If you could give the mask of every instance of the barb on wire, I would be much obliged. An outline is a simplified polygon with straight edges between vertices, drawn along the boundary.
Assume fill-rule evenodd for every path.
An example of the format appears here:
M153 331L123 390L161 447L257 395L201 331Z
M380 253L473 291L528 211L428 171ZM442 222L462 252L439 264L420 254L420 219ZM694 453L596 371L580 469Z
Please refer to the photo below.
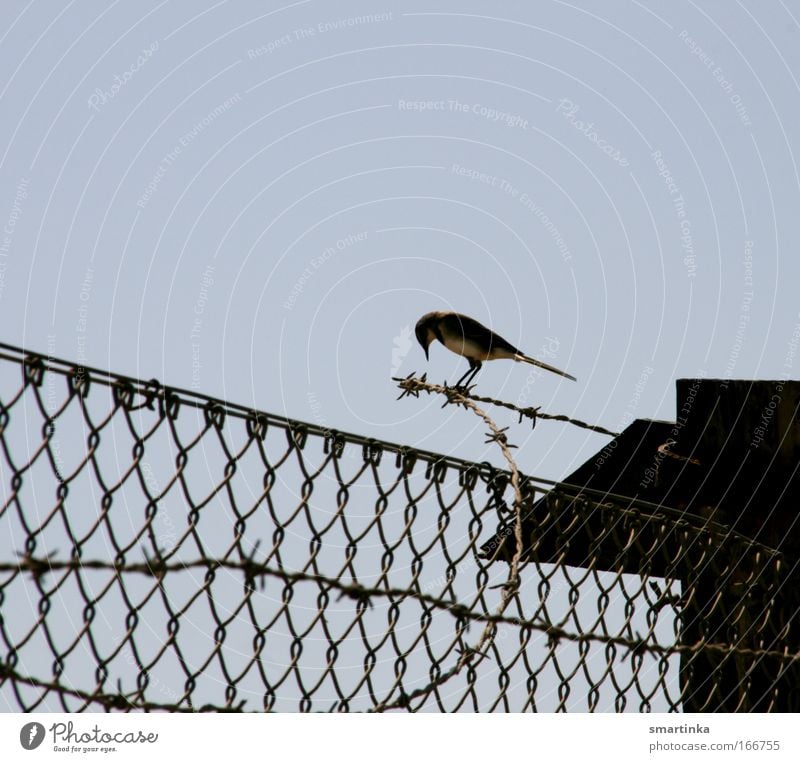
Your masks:
M450 396L448 390L455 390L459 398L492 405L514 411L519 414L519 422L526 418L531 420L534 429L538 420L549 420L566 422L580 428L613 437L619 436L619 432L615 432L603 427L561 414L551 414L541 412L540 406L536 407L531 406L521 407L512 403L484 396L474 395L470 392L474 385L466 389L459 387L449 387L445 384L440 386L429 384L427 380L427 373L417 378L413 372L404 378L396 377L392 378L402 390L398 400L406 396L413 396L418 397L421 392L429 393L438 393Z

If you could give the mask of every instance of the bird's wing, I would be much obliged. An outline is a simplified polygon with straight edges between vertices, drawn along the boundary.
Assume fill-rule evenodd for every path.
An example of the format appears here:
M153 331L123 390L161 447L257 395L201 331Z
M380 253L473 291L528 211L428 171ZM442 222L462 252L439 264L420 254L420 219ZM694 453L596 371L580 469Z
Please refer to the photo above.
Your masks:
M521 354L519 350L496 333L469 316L453 312L442 319L448 331L457 335L461 333L466 341L470 341L482 346L490 346L496 349L502 349L514 354Z

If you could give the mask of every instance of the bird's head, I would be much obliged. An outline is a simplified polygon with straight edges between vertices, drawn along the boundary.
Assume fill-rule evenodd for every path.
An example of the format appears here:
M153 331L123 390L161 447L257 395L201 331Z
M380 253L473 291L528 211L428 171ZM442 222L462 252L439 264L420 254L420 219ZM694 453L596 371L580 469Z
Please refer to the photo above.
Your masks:
M415 329L416 338L423 349L428 360L429 358L429 346L436 337L433 328L439 317L439 312L431 312L422 316L417 323Z

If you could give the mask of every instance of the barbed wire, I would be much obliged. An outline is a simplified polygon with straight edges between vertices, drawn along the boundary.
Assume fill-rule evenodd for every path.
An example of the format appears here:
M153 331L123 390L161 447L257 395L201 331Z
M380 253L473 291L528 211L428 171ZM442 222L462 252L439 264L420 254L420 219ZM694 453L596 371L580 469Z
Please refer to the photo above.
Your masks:
M122 692L121 687L118 693L112 694L98 692L90 693L70 687L58 682L48 682L29 676L23 675L5 665L0 664L0 684L5 680L37 688L63 696L69 696L80 700L87 706L93 704L98 704L108 711L114 710L129 711L164 711L174 713L214 712L219 713L242 712L244 704L240 703L235 707L220 707L209 704L198 707L184 706L173 703L161 703L141 700L133 701L134 694L126 694Z
M524 418L531 420L534 428L538 420L548 420L566 422L579 428L614 437L619 436L619 432L615 432L601 426L561 414L550 414L541 411L540 407L527 406L523 408L512 403L484 396L475 395L471 393L472 386L465 389L460 387L450 387L445 384L441 385L427 383L427 372L418 378L413 372L405 377L396 377L392 378L404 392L398 399L402 398L407 393L416 393L423 392L427 393L446 394L445 389L456 389L464 399L491 404L495 406L511 410L518 413L520 424Z
M500 429L490 416L459 390L453 387L443 388L426 385L425 391L444 393L448 403L462 406L481 418L491 433L486 440L497 444L508 464L511 472L511 483L514 495L513 512L515 547L509 567L508 579L501 587L501 599L494 616L501 617L520 587L519 574L519 564L524 550L522 532L522 498L519 469L511 453L512 446L508 441L505 429ZM490 642L496 630L495 621L488 622L476 644L472 647L464 648L455 666L423 688L418 689L409 696L403 696L394 702L384 702L375 707L374 712L381 712L396 708L405 708L409 706L409 701L419 698L426 699L434 689L441 686L457 674L476 658L486 657L484 650ZM403 393L414 394L413 390L408 389Z
M50 573L83 570L106 571L116 574L140 574L161 578L168 573L187 572L197 569L212 571L223 570L242 573L246 585L253 585L255 580L270 577L289 582L314 582L354 600L365 601L370 605L373 598L412 598L459 618L492 625L504 624L539 632L556 641L566 640L576 643L592 643L620 645L633 651L642 649L662 654L693 653L706 649L725 654L737 654L745 656L766 656L789 662L800 660L800 653L744 647L722 643L701 641L691 644L676 643L665 647L657 643L647 644L647 634L635 640L622 637L590 633L576 633L548 623L533 621L518 617L507 617L500 613L484 613L473 611L464 603L446 600L405 588L376 588L353 583L349 584L324 576L269 568L254 560L233 561L209 559L196 559L175 564L149 558L147 562L118 564L97 559L58 561L46 558L23 557L16 563L0 562L0 572L24 572L38 578Z

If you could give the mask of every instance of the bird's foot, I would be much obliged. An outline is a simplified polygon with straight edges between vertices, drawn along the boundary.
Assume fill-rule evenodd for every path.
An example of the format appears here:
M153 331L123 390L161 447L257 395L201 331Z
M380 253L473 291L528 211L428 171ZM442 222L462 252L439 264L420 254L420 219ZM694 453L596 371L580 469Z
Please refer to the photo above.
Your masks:
M467 385L458 383L454 385L450 386L445 380L443 384L444 389L455 392L459 394L467 396L471 394L471 390L477 385L471 384Z
M444 394L446 398L442 407L452 404L459 406L468 407L467 399L470 395L471 386L456 385L450 386L445 381L443 384Z

